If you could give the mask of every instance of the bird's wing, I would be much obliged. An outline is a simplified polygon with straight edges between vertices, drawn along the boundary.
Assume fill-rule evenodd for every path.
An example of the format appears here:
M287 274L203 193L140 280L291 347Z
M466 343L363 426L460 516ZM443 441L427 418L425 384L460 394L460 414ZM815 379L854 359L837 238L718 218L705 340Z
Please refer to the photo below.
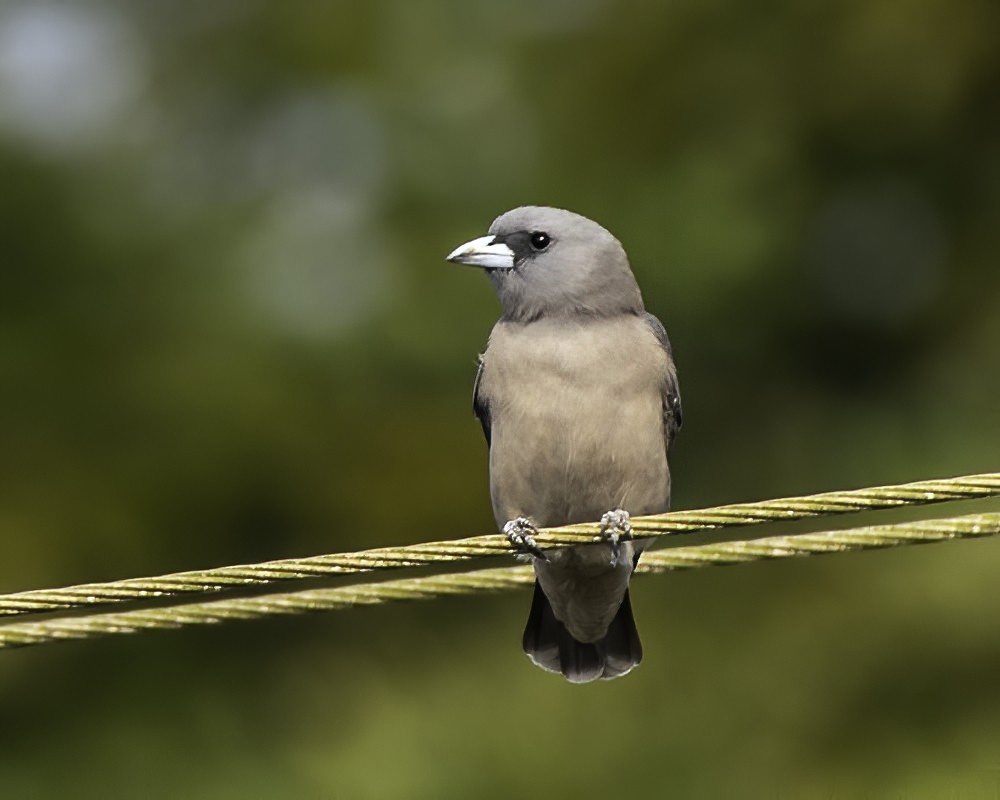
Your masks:
M648 313L644 313L644 319L669 357L669 368L664 385L663 400L663 410L665 442L668 452L677 433L680 429L682 424L682 405L678 382L672 354L672 350L668 335L664 326L655 316Z
M483 362L483 357L481 354L478 359L478 368L475 380L473 394L473 412L481 424L488 447L491 445L491 425L490 412L487 400L480 392L482 376L484 367Z

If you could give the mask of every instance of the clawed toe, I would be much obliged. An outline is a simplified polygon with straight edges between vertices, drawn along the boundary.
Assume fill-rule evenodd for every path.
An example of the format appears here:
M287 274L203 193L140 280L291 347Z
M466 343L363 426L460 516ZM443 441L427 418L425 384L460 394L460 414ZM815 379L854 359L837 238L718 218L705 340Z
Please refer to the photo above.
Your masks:
M611 567L616 566L619 560L621 541L630 539L632 531L629 512L620 509L614 509L604 514L601 520L601 539L611 544Z
M511 544L519 553L530 555L547 561L547 556L537 545L532 534L537 533L537 528L525 517L518 517L507 522L502 529Z

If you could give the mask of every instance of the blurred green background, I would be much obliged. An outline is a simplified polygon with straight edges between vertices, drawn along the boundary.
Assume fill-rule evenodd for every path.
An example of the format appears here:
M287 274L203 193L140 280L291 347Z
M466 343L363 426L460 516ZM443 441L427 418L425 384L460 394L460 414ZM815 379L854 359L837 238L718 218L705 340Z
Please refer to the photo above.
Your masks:
M370 0L353 2L2 0L0 33L0 592L491 532L485 446L469 405L475 358L498 312L484 275L441 260L509 207L530 203L565 206L598 220L624 241L649 306L668 325L679 365L686 420L673 457L676 508L998 469L1000 389L1000 6L990 0L814 3ZM997 797L1000 790L1000 540L643 578L632 596L647 653L644 665L625 680L576 688L531 667L518 646L529 594L455 599L0 653L0 793L5 798L501 798L519 796ZM912 518L913 512L834 521L836 526Z

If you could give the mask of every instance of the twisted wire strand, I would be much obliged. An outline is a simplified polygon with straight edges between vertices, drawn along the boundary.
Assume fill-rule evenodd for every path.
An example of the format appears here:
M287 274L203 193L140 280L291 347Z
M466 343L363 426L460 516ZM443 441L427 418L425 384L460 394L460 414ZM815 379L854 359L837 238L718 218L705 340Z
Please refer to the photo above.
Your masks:
M398 547L384 547L355 552L267 562L71 586L58 589L25 591L0 596L0 617L92 607L123 602L218 592L232 589L343 574L462 561L515 552L504 535L496 534ZM661 536L862 511L987 497L1000 495L1000 472L778 499L631 518L635 536ZM598 522L540 530L534 539L541 549L591 542L602 533Z
M354 585L346 587L296 591L249 598L216 600L155 609L95 614L65 619L0 625L0 649L28 646L58 641L225 622L372 605L396 601L500 591L532 584L535 578L530 565ZM996 535L1000 533L1000 513L988 513L902 524L868 527L818 533L760 538L756 540L680 547L645 554L637 569L641 573L658 573L671 570L729 565L771 559L802 557Z

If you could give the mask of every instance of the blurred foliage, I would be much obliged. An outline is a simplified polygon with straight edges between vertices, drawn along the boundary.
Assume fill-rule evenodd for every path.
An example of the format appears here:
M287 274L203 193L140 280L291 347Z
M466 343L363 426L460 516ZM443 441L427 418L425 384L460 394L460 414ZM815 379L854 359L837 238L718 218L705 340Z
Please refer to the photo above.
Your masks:
M989 0L815 3L539 1L273 3L244 1L4 0L0 19L0 592L491 531L484 444L469 408L474 362L497 312L484 276L441 261L508 207L529 203L567 206L602 222L626 244L649 307L668 324L680 368L686 423L673 457L676 508L995 469L1000 426L1000 226L1000 7ZM637 673L612 684L575 688L531 668L518 647L528 596L457 600L5 653L0 657L0 782L4 797L556 797L638 792L684 797L995 797L1000 788L1000 599L996 590L1000 542L983 542L643 579L633 598L648 656Z

